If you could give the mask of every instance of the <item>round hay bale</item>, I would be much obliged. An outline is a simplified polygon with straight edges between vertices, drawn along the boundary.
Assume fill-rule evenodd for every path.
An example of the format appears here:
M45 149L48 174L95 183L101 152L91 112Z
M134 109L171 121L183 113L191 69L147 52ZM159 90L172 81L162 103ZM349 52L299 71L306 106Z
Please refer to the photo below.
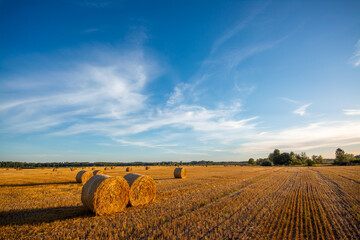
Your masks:
M85 184L90 178L94 176L94 175L92 171L88 171L82 170L78 172L76 176L76 182Z
M86 182L83 186L81 196L81 200L84 206L92 211L98 215L104 215L119 212L123 210L127 205L129 201L129 186L125 179L121 177L112 177L105 175L100 174L93 177Z
M184 168L175 168L174 173L174 177L177 178L186 178L186 169Z
M145 170L149 170L150 168L150 166L146 166Z
M111 169L115 169L114 165L112 168L111 166Z
M104 170L109 170L109 168L107 167L105 167Z
M94 176L100 174L106 174L106 172L101 170L97 170L93 171L93 174Z
M132 171L132 167L127 167L126 170L126 172L131 172Z
M95 170L95 167L92 167L91 170Z
M130 200L130 204L133 206L145 205L148 204L154 200L156 196L156 186L155 182L151 177L134 173L130 173L123 177L128 183L130 187L130 197L129 195Z
M53 171L57 171L56 167L55 169L54 167Z

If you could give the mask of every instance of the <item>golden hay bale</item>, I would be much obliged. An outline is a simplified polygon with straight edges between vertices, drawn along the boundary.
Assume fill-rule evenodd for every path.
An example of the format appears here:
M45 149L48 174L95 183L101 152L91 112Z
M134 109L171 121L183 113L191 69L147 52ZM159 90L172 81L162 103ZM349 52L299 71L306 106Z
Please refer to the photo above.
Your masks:
M100 174L106 174L106 172L101 170L97 170L93 171L93 174L94 176Z
M149 170L150 168L150 166L146 166L145 170Z
M130 173L123 177L128 183L130 187L130 204L133 206L145 205L151 202L155 199L156 195L156 187L155 182L151 177L134 173Z
M94 175L92 171L88 171L82 170L78 172L76 176L76 182L85 184L90 178L94 176Z
M112 177L105 175L100 174L93 177L86 182L82 189L81 200L84 206L94 212L98 215L104 215L122 211L127 205L129 201L129 193L130 189L128 184L124 178L120 177Z
M109 170L109 168L107 167L105 167L104 170Z
M55 169L54 167L53 171L57 171L56 167Z
M132 167L127 167L126 170L126 172L131 172L132 171Z
M91 170L95 170L95 167L92 167Z
M186 178L186 169L184 168L175 168L174 173L174 177L177 178Z
M21 171L23 169L21 168L16 168L17 171Z
M71 171L74 171L78 168L70 168Z
M111 169L115 169L115 166L114 166L112 167L111 168Z

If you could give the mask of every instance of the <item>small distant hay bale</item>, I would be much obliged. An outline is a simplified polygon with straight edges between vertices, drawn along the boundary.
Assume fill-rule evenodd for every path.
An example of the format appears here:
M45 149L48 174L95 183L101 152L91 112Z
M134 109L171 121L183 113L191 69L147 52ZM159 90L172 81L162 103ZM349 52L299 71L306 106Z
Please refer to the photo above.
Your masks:
M131 172L132 171L132 167L127 167L126 170L126 172Z
M105 167L104 170L109 170L109 168L107 167Z
M184 168L175 168L174 173L174 177L177 178L186 178L186 169Z
M16 168L17 172L18 171L24 170L21 168Z
M95 170L95 167L92 167L91 170Z
M84 206L92 211L98 215L105 215L114 213L122 211L127 205L129 201L129 193L130 189L128 184L124 178L120 177L112 177L105 175L100 174L93 177L86 182L83 187L81 195L81 200Z
M93 174L94 176L100 174L106 174L106 172L101 170L97 170L93 171Z
M53 171L57 171L57 168L54 168Z
M148 204L154 200L156 196L156 186L155 182L151 177L134 173L130 173L123 177L128 183L130 187L130 194L129 196L130 200L129 202L131 206L147 205Z
M70 168L71 171L74 171L78 168Z
M111 168L111 169L115 169L117 167L114 166L112 167Z
M82 169L87 169L84 167L82 167Z
M150 166L146 166L145 170L150 170Z
M88 171L82 170L78 172L76 176L76 182L85 184L90 178L94 176L94 175L92 171Z

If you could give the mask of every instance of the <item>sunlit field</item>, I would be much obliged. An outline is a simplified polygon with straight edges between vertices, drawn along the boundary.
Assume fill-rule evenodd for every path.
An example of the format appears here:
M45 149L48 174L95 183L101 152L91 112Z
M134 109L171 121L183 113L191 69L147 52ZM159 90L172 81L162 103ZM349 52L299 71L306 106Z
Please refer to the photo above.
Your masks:
M65 167L55 172L50 169L25 169L20 171L0 169L0 239L83 239L87 238L100 239L226 239L230 238L243 239L360 239L360 166L332 167L242 167L208 166L210 167L187 167L187 179L175 179L173 175L174 167L151 167L150 171L142 167L133 167L133 172L151 176L156 181L157 193L156 201L145 207L127 207L124 212L105 216L97 216L83 207L80 198L82 185L75 182L75 176L80 169L73 171ZM113 176L126 176L125 166L111 170L107 170L107 174Z

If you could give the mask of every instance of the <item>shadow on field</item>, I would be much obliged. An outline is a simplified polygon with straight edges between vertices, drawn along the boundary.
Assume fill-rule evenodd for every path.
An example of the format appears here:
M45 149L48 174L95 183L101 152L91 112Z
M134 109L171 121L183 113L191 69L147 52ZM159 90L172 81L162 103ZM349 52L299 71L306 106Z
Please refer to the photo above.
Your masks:
M0 212L0 226L16 225L35 224L52 222L62 220L71 219L75 218L82 217L94 216L94 214L83 206L75 206L73 207L63 207L51 208L39 209L17 210L13 210L5 212Z
M159 181L163 180L167 180L176 179L173 177L171 178L156 178L153 180Z
M14 184L0 185L0 189L2 187L17 187L34 186L40 186L45 185L43 186L49 185L53 185L70 184L77 184L79 183L72 181L68 181L70 182L56 182L52 183L54 182L46 183L32 183L18 184Z

